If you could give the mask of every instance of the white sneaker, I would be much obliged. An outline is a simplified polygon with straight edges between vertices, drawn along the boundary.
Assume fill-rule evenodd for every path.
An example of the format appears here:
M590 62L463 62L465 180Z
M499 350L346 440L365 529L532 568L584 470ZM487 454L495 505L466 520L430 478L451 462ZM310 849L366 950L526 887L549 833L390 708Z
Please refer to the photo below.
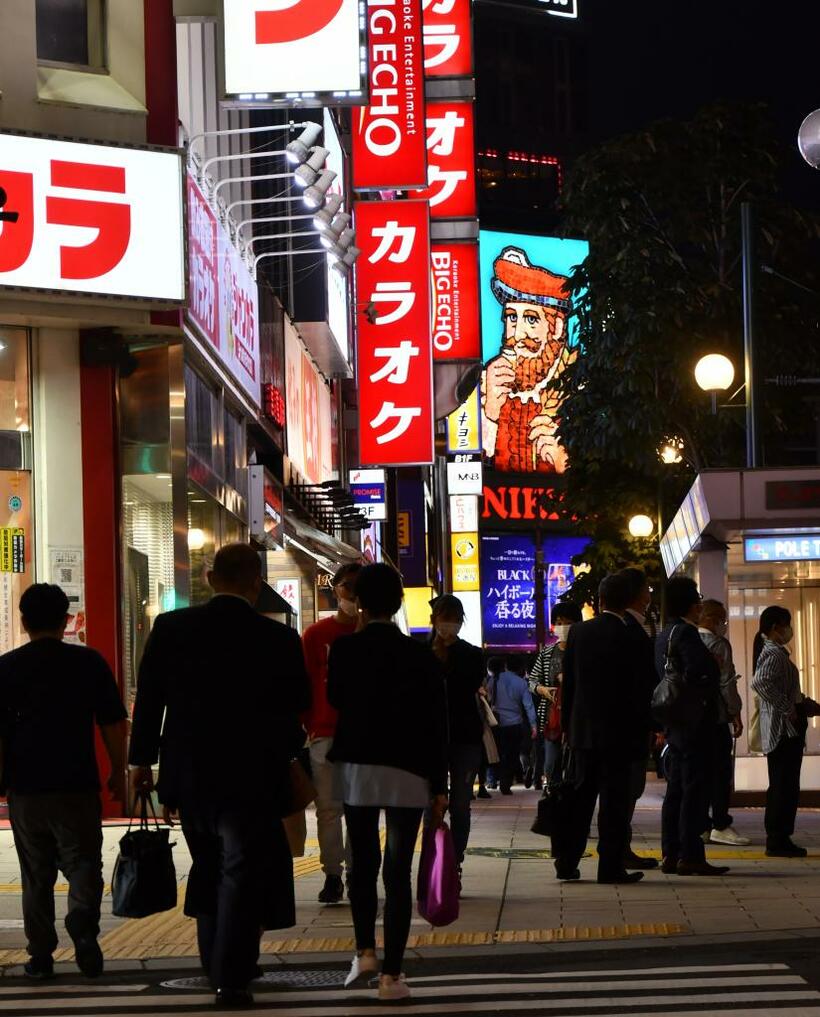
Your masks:
M350 971L345 980L344 986L346 989L353 988L367 987L370 980L378 971L378 958L374 955L362 955L356 954L353 959Z
M731 826L722 830L712 829L710 839L712 843L737 846L746 846L750 844L751 840L736 833Z
M383 974L379 981L378 998L382 1001L398 1001L406 999L412 995L409 987L406 982L404 974L399 975L398 978Z

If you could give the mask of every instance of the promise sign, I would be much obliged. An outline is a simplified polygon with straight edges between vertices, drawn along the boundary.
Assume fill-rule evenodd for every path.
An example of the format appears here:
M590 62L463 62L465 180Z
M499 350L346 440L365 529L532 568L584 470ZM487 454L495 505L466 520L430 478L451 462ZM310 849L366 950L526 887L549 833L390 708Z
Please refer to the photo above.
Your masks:
M422 63L421 0L367 0L370 104L353 113L353 187L358 190L405 189L424 186L427 179L424 84Z
M356 241L362 252L355 266L359 306L369 307L370 313L359 318L358 349L360 462L368 466L401 466L433 463L434 451L434 427L429 277L430 233L428 206L423 201L395 201L391 202L358 202L355 206Z

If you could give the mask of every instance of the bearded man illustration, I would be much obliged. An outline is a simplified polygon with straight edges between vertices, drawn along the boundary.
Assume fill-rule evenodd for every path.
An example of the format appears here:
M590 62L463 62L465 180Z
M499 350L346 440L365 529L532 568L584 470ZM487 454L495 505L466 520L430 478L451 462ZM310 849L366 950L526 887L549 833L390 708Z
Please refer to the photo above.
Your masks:
M567 278L531 264L525 252L517 247L506 247L495 261L491 290L502 307L503 335L501 353L486 364L481 383L484 451L495 469L502 471L550 473L563 473L567 465L566 452L556 438L560 400L549 386L574 359L577 352L568 345L567 316L571 307L567 287Z

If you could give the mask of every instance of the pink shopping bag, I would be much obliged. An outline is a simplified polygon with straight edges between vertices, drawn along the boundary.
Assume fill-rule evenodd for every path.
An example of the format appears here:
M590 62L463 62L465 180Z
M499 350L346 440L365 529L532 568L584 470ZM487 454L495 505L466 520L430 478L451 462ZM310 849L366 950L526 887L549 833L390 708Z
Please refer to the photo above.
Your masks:
M438 828L429 827L424 830L417 888L417 904L419 915L433 926L446 926L457 920L459 913L459 878L452 838L448 825L444 824Z

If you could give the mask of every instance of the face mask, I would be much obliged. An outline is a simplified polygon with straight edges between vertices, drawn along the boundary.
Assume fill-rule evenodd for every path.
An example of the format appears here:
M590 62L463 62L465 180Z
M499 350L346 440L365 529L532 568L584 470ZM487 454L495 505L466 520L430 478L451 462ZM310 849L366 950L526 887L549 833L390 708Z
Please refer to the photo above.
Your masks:
M437 634L443 639L453 638L457 637L461 629L462 624L458 622L438 622L435 627Z
M792 627L788 626L783 630L781 638L782 646L788 644L793 638L794 633Z
M348 600L339 598L338 603L339 609L345 614L352 617L358 615L358 608L356 602L352 600Z
M560 624L553 627L554 633L559 642L566 642L572 625L566 624Z

